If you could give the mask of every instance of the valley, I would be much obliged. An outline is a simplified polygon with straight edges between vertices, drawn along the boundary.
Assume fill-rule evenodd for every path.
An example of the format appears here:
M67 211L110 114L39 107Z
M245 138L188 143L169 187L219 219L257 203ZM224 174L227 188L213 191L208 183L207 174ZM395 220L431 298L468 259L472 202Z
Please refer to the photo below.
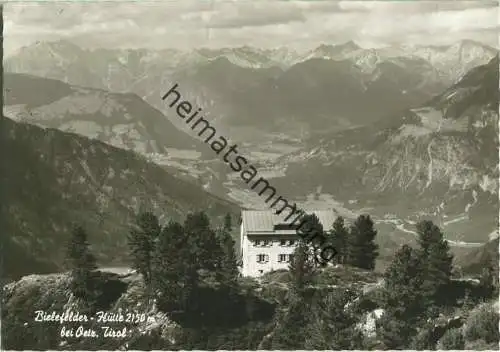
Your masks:
M365 50L351 42L333 47L325 46L277 66L262 62L271 52L257 54L262 64L248 65L234 58L251 55L253 48L184 53L182 57L142 51L86 51L61 41L23 49L6 61L4 114L17 121L79 134L119 148L134 151L175 177L242 208L261 209L266 206L261 197L247 186L218 156L161 103L160 96L170 82L181 82L183 97L199 105L220 133L238 145L239 154L247 157L280 193L304 208L332 209L350 221L365 211L373 216L381 234L378 240L384 256L390 257L399 245L414 242L416 223L422 219L432 219L442 228L450 245L458 250L478 247L496 235L498 207L497 108L498 57L491 59L493 51L474 42L465 42L450 47L447 59L451 66L437 64L444 52L440 49L404 49ZM43 58L45 50L59 53L60 61L42 60L50 70L40 71L40 66L32 62L34 51ZM97 77L95 60L128 73ZM66 75L63 69L71 64L86 75ZM468 50L467 58L459 68L454 55ZM161 67L155 64L160 58L171 57L173 62L164 61ZM116 77L130 81L131 92ZM72 54L79 49L85 60ZM36 94L43 85L43 95Z

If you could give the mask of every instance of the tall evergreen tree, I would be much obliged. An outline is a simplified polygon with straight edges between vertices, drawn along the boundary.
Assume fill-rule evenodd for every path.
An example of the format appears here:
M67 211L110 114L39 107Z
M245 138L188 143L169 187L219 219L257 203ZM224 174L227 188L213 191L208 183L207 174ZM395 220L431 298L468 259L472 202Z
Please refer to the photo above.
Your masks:
M184 228L189 241L189 247L197 265L198 269L203 269L210 272L215 272L220 266L222 256L223 258L222 250L214 230L210 226L210 222L208 217L205 212L196 212L198 213L188 214L184 223Z
M378 255L378 245L374 242L377 232L374 228L374 224L369 215L360 215L351 227L351 230L347 240L347 263L354 266L364 269L373 270L375 266L375 260Z
M315 264L313 259L313 255L312 251L302 238L298 243L298 244L293 253L289 266L289 270L292 281L292 288L298 295L302 294L305 286L311 283L315 273Z
M482 288L484 296L487 298L490 298L494 296L498 296L498 274L496 269L498 269L498 265L495 265L493 258L489 255L486 266L482 271L480 278L480 287Z
M310 243L312 247L318 247L322 245L322 239L326 240L325 232L321 223L318 217L313 213L312 214L308 214L303 217L299 226L298 233L299 237L304 240L305 243Z
M436 226L433 222L428 220L424 220L416 224L416 227L418 236L417 241L420 246L420 251L427 256L429 253L433 244L441 242L443 239L443 235L441 231L438 226Z
M404 245L397 251L393 260L384 275L383 307L384 311L384 315L377 323L378 336L389 349L395 349L407 347L411 338L416 332L416 326L425 311L421 288L422 280L420 260L418 255L409 245Z
M453 268L452 264L453 260L453 256L450 252L450 248L441 231L432 221L422 221L417 224L418 242L420 246L420 258L422 266L421 268L424 279L422 285L422 289L425 293L427 300L429 300L431 305L436 303L436 294L450 282Z
M227 287L236 288L237 282L239 275L238 265L235 248L235 242L232 237L228 229L230 230L230 227L225 226L225 227L217 231L218 235L217 236L219 240L219 244L222 250L222 256L219 270L217 272L219 281L223 283Z
M87 234L82 226L77 226L72 230L72 235L67 248L67 257L71 270L71 290L75 296L82 299L91 304L95 298L95 287L94 272L97 268L96 259L91 252Z
M422 307L420 299L422 293L420 289L423 279L421 271L421 266L420 259L416 251L407 245L403 245L396 253L394 259L384 273L384 304L388 307L397 307L404 308L404 312L408 313L411 316L417 316L422 313Z
M232 230L232 219L230 214L228 212L225 216L224 221L224 230L231 234Z
M176 222L170 221L162 230L154 253L152 265L153 269L153 277L154 287L158 290L159 298L159 307L163 310L185 310L190 296L198 279L197 269L196 264L188 248L188 239L185 233L183 226Z
M303 349L308 332L303 328L310 323L310 310L306 301L305 289L307 285L311 284L316 270L316 264L313 257L315 252L314 247L318 247L322 235L324 237L323 228L316 215L310 214L304 216L301 221L298 230L299 239L298 244L293 253L289 265L289 272L291 280L291 288L289 292L288 303L284 309L278 315L278 324L272 342L272 349Z
M330 236L332 243L334 243L336 251L338 252L337 257L337 262L341 264L345 263L347 258L347 247L348 231L345 225L344 218L339 215L335 221L330 232Z
M297 231L298 236L302 239L303 243L307 244L311 250L313 254L314 262L315 266L324 266L327 264L318 258L320 258L321 249L328 241L328 237L324 230L323 226L320 221L318 217L313 213L303 216L301 222Z
M158 218L151 212L145 212L138 215L136 221L136 227L131 230L128 237L129 246L132 258L132 265L142 276L147 289L148 294L147 297L149 302L153 291L152 282L152 263L156 242L161 231L161 227L159 224Z
M215 231L211 228L209 219L204 212L196 212L198 213L188 214L184 223L184 228L188 241L187 249L192 260L191 265L193 265L192 269L196 270L196 274L187 273L190 281L187 282L188 286L193 288L188 301L189 309L198 314L205 314L202 312L210 308L211 303L202 293L203 289L200 284L211 282L218 285L217 277L220 273L223 260L223 252L215 233Z

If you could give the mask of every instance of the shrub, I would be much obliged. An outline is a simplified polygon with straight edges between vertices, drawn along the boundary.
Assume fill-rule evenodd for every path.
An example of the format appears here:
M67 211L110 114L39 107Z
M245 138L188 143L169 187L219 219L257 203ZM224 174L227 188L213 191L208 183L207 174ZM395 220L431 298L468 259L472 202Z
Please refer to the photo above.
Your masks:
M464 332L465 339L468 341L473 341L483 339L486 343L497 342L499 339L499 314L490 307L488 306L484 306L470 315L466 325Z
M447 330L438 343L438 350L460 350L465 348L465 340L462 334L461 329L457 328Z
M273 302L277 302L280 304L286 304L286 302L288 298L288 289L282 286L275 283L274 284L270 284L263 286L261 293L261 296L268 299L272 300Z
M239 284L243 292L244 291L252 291L259 287L260 286L257 280L251 277L242 277L244 278L239 278Z
M261 279L262 283L265 284L274 282L281 283L290 283L289 272L287 269L278 269L264 274Z
M477 351L481 351L485 350L492 351L498 350L498 342L488 343L481 339L482 340L478 340L470 342L466 341L465 349L468 350Z

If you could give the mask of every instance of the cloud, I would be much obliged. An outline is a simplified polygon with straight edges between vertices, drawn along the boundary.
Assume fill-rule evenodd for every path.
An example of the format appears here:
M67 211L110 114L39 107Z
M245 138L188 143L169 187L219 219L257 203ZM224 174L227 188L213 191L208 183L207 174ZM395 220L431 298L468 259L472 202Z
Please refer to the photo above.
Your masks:
M253 27L265 26L275 24L284 24L297 21L302 22L306 20L305 16L298 10L289 8L284 8L277 10L255 6L248 4L250 6L240 6L222 10L218 9L207 25L208 28L230 28Z
M481 0L483 1L473 0L464 1L456 0L415 0L399 1L393 0L367 1L346 0L338 2L339 7L344 10L359 11L386 11L406 13L423 13L444 11L457 10L466 10L476 8L491 8L498 7L498 1L494 0Z
M40 3L8 3L4 8L5 23L4 46L7 55L20 47L39 41L67 38L87 47L128 47L175 48L188 49L201 46L214 47L251 45L265 47L288 45L300 50L306 50L321 43L336 43L353 40L379 46L394 43L410 43L421 44L450 43L465 38L483 41L493 46L498 46L498 14L495 8L499 4L495 1L283 1L259 0L243 1L193 0L144 2Z
M336 13L340 12L344 13L358 10L343 9L338 1L284 1L255 0L251 1L235 1L231 2L223 1L214 2L215 15L211 18L207 27L212 28L232 28L265 26L277 24L285 24L293 22L305 22L309 15L320 13Z
M357 7L350 8L348 5L347 7L342 5L345 1L323 1L293 1L293 5L300 9L305 13L314 13L319 12L323 13L346 12L365 12L370 10L367 8L361 7L355 8Z

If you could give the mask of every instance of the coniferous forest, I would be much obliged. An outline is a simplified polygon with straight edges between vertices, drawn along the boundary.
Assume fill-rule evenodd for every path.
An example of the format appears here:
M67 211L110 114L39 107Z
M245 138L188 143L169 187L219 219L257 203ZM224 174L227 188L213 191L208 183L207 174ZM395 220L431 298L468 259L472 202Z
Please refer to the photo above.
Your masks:
M68 272L44 280L43 285L29 284L17 288L16 296L8 297L3 309L4 346L9 349L106 349L173 350L268 349L285 350L304 349L327 350L418 349L493 349L498 343L498 313L492 304L498 295L498 272L493 263L485 268L478 281L464 279L453 269L453 257L440 229L429 220L417 224L418 246L402 245L382 275L373 271L378 249L374 242L377 232L369 215L361 215L350 225L339 216L329 229L321 229L326 237L337 243L338 255L327 265L314 262L312 247L302 240L296 248L288 269L267 273L259 280L239 275L239 255L232 236L234 226L230 214L226 215L220 225L215 226L204 212L189 213L182 224L172 220L161 223L152 212L139 213L127 236L132 272L118 274L98 270L86 230L81 226L74 226L66 251ZM18 324L38 310L49 312L66 309L77 311L88 316L97 316L104 311L126 315L136 311L136 321L124 323L111 320L104 325L119 332L127 325L127 335L120 338L60 337L61 324L53 322ZM84 329L99 331L104 323L95 321L84 324ZM318 226L318 218L313 214L305 217L311 227ZM75 329L83 323L69 321L67 329Z

